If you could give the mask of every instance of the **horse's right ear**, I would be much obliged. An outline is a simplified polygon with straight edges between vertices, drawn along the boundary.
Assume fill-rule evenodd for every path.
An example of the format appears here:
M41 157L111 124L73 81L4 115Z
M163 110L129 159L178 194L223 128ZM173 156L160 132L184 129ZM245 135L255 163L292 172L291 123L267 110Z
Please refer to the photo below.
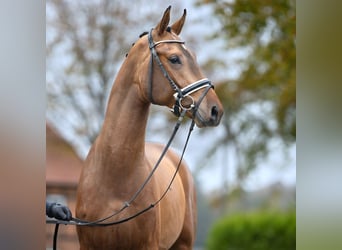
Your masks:
M172 23L171 29L178 35L179 35L183 27L185 21L186 15L186 10L185 8L182 16L178 21L176 21L173 25Z
M170 16L171 4L165 11L161 20L155 28L158 34L158 35L162 35L165 31L167 28L169 24L170 18Z

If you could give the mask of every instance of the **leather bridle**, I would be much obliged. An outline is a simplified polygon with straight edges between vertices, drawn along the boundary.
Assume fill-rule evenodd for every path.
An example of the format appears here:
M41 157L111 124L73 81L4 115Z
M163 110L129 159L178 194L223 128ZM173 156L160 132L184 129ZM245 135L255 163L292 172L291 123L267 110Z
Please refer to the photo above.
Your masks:
M191 96L191 94L203 88L207 88L204 95L208 92L210 88L215 88L207 78L204 78L190 84L183 88L179 88L178 86L170 76L163 65L156 51L155 47L162 43L176 43L183 44L186 42L179 40L163 40L156 42L153 41L152 33L153 29L152 28L148 34L148 40L149 46L151 53L149 68L149 82L148 95L151 103L155 104L153 97L153 61L154 59L157 63L164 76L169 82L171 87L174 91L175 104L171 110L178 118L183 110L192 110L196 107L195 102ZM184 106L182 102L187 96L191 101L191 105Z

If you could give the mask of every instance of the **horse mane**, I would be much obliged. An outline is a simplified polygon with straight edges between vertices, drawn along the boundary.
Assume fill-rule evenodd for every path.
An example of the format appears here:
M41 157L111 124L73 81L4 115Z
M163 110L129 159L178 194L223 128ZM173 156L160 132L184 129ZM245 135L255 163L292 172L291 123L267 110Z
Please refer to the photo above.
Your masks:
M139 39L140 38L148 34L148 33L149 32L145 31L139 35Z

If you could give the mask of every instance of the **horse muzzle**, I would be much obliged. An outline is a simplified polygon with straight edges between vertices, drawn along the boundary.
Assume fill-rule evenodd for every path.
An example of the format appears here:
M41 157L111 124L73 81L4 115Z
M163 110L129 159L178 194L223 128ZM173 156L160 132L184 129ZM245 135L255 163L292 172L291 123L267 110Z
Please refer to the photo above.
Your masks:
M209 105L209 106L204 103L202 103L199 107L195 115L194 119L196 124L199 128L206 127L211 127L218 126L220 122L223 115L223 109L221 103Z

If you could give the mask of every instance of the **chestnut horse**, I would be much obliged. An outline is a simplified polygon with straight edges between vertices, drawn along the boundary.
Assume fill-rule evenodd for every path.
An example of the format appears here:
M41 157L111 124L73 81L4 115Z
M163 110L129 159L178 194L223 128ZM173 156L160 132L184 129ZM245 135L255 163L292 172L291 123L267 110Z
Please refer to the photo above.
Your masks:
M132 47L119 72L112 88L102 128L88 155L80 177L77 194L76 217L88 221L94 221L119 211L105 222L122 220L138 213L160 198L167 189L162 200L150 210L123 223L106 227L76 226L81 249L192 249L194 243L197 223L196 196L194 182L187 166L182 162L170 188L168 187L180 158L173 152L168 150L159 166L136 198L128 206L123 206L142 186L150 174L163 150L163 146L145 142L145 131L151 103L173 108L176 114L182 113L193 119L198 127L217 126L223 113L223 108L209 80L204 77L195 59L195 55L189 50L179 38L186 16L186 10L180 19L169 27L170 6L156 27L139 39Z

